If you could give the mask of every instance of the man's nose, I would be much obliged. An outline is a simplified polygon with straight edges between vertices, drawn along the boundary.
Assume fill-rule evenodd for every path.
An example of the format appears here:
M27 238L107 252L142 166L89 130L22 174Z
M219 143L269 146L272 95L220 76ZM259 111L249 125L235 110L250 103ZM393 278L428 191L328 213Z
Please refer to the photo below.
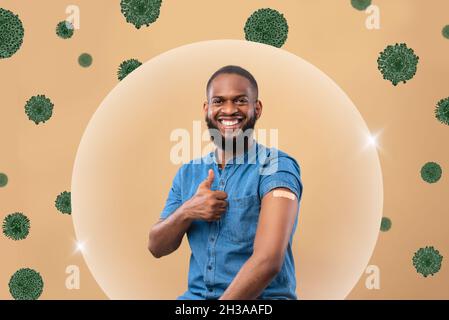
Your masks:
M236 112L237 110L237 108L233 101L229 99L224 101L221 110L222 112L228 114L232 114Z

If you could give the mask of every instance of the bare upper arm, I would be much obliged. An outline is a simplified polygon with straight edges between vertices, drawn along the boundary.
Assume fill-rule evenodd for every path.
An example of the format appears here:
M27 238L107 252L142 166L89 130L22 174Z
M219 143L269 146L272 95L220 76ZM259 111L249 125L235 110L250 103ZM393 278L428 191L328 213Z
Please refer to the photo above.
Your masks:
M294 193L289 188L276 188L267 193L262 199L261 208L254 244L254 254L276 259L282 263L284 255L293 227L298 209L298 202Z

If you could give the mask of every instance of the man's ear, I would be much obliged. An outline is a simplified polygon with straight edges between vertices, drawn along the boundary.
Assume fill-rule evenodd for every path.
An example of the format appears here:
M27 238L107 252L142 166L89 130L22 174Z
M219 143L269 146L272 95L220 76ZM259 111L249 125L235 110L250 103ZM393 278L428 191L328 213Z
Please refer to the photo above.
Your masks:
M259 119L261 117L262 113L263 106L261 101L257 99L255 108L256 114L256 119Z
M206 101L203 103L203 110L205 114L206 115L207 115L208 107L208 105Z

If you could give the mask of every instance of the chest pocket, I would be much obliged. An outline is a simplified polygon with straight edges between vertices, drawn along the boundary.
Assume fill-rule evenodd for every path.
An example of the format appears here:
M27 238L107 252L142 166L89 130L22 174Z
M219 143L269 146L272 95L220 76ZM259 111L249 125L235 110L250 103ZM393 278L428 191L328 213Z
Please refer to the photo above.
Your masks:
M256 232L260 209L260 201L258 195L245 196L247 197L228 199L228 203L229 203L227 212L224 214L222 222L223 222L221 232L224 238L232 242L238 243L254 241L254 239Z

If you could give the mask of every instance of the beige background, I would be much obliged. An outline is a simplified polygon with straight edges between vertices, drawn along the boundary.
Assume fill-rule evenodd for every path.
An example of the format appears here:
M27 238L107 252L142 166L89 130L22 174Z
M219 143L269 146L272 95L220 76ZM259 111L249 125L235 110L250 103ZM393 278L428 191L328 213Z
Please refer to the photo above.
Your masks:
M252 71L261 89L259 97L265 106L256 131L259 142L277 147L287 152L300 162L305 189L301 205L298 233L292 244L298 282L298 295L304 299L344 299L364 272L378 237L383 202L382 177L376 149L367 145L368 130L356 107L333 81L313 66L287 51L243 40L215 40L186 45L169 51L147 62L111 91L94 115L84 133L77 153L72 176L73 220L77 239L86 243L85 259L96 280L109 297L117 299L142 298L173 298L185 291L189 249L186 241L176 253L159 260L153 258L147 251L148 226L158 220L172 180L180 164L170 153L183 142L183 153L190 152L185 162L202 154L192 155L197 144L207 153L208 138L201 144L202 131L208 136L204 123L201 133L194 133L192 119L201 122L201 103L204 99L205 84L212 73L225 64L239 64ZM171 135L181 129L187 133L183 140L170 141ZM278 142L270 133L275 128ZM217 241L222 241L219 233Z
M1 6L19 14L25 26L25 39L23 47L13 58L0 61L2 110L0 171L7 173L10 179L8 186L0 190L0 208L2 216L15 211L24 211L32 220L32 232L26 241L16 243L0 237L2 259L0 281L0 298L9 299L7 283L11 274L22 265L34 266L44 275L46 288L41 298L48 299L106 298L89 272L80 254L73 254L75 237L71 217L59 215L53 205L56 195L70 188L72 167L81 136L90 118L103 99L117 83L115 72L121 61L133 57L146 61L161 53L184 44L210 39L243 39L242 29L247 17L256 9L268 6L283 12L289 22L289 37L283 48L311 62L329 75L349 96L357 106L371 131L383 130L380 156L384 181L384 214L393 219L393 228L380 236L370 263L381 268L381 290L366 290L363 276L348 298L352 299L449 298L448 273L444 259L442 269L436 276L425 279L418 275L411 264L412 253L421 246L434 245L444 256L449 248L447 206L442 200L447 197L448 183L445 173L439 183L430 186L419 179L419 170L426 161L438 161L444 169L448 167L448 152L443 148L449 132L447 127L440 124L433 117L434 104L447 95L447 53L449 42L441 36L441 28L448 23L445 13L449 6L445 1L375 1L381 8L381 30L369 31L364 26L365 14L354 10L347 1L196 1L192 2L164 1L160 19L150 27L138 31L124 21L117 4L105 1L42 1L38 4L32 1L3 1ZM377 55L388 43L405 42L417 52L420 58L417 76L406 85L393 86L381 78L376 63ZM49 122L37 128L24 114L23 107L27 98L38 93L46 93L55 103L54 116ZM59 40L54 33L56 23L65 18L64 11L68 4L78 4L81 10L81 28L71 40ZM69 291L64 287L65 267L71 263L81 267L81 289ZM94 64L89 70L77 66L77 57L82 51L93 54Z

